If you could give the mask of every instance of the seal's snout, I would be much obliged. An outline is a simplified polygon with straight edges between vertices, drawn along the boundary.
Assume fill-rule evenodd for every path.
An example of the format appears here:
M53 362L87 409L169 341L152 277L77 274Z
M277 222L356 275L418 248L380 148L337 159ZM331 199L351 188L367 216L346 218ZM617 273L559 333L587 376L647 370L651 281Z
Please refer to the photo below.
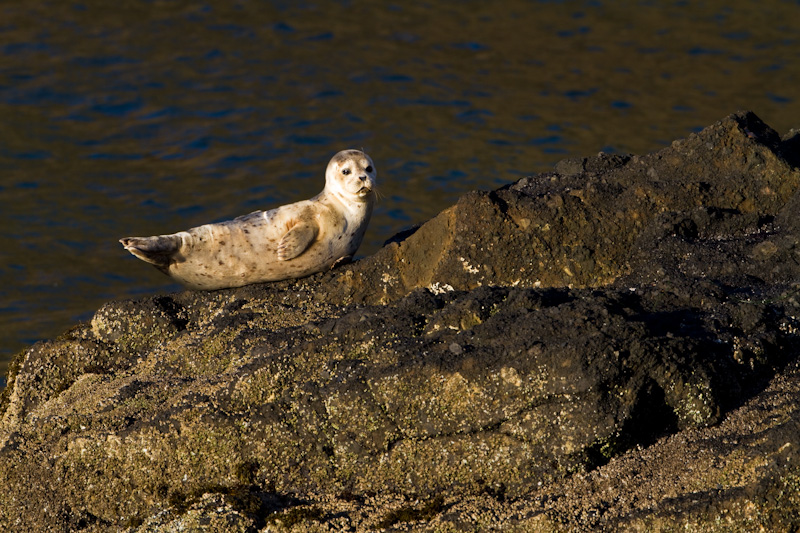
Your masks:
M369 195L372 191L374 186L374 182L371 177L367 173L362 175L358 176L358 182L360 186L356 194L362 197Z

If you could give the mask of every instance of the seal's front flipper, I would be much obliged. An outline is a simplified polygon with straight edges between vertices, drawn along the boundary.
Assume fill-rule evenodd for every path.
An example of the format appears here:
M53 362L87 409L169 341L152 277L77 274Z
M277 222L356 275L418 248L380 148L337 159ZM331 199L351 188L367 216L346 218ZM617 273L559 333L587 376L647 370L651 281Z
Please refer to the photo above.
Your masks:
M138 258L155 266L161 269L167 269L181 248L183 242L179 235L174 234L172 235L164 235L152 237L131 237L120 239L119 242L123 244L124 248Z
M287 261L295 258L302 254L311 244L317 237L319 229L317 225L301 222L292 226L287 233L283 235L278 246L278 259L281 261Z
M330 269L332 270L346 264L348 264L353 261L352 260L353 256L351 255L347 255L349 256L344 256L338 259L331 265Z

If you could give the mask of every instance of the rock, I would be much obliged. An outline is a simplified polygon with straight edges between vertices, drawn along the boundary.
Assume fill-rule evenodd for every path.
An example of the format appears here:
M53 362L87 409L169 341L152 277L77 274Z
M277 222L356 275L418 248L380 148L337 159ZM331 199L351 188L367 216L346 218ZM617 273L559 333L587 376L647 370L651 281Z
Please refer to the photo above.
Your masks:
M184 529L246 531L366 530L413 527L422 530L660 530L679 527L751 529L787 526L798 509L798 430L799 232L794 216L800 185L796 136L780 137L751 113L738 113L659 152L644 156L604 155L559 163L553 172L524 179L491 192L471 192L430 221L391 240L375 256L301 280L209 292L186 292L103 305L91 322L21 353L11 366L0 425L0 530L173 531Z
M653 231L671 231L653 221L701 209L716 217L727 214L729 222L749 231L758 229L758 216L774 217L796 191L800 173L783 158L794 138L786 140L786 150L779 136L750 112L730 117L659 152L640 157L601 154L578 164L571 160L555 167L564 171L525 178L496 191L469 193L401 242L395 242L343 272L330 273L331 282L340 286L341 297L356 303L389 303L418 287L433 288L448 286L463 291L484 285L506 285L522 287L599 287L612 283L630 270L630 253L639 235L651 239ZM706 235L717 228L708 226Z

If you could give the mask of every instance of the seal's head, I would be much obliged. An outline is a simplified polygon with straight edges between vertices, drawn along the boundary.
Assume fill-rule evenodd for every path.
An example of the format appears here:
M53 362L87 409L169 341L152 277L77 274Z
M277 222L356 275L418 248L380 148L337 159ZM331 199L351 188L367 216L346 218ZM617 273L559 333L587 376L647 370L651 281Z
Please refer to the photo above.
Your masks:
M371 200L374 196L374 190L376 183L376 170L370 157L360 150L350 149L341 151L332 157L326 170L326 183L325 190L349 200L357 200L364 201Z

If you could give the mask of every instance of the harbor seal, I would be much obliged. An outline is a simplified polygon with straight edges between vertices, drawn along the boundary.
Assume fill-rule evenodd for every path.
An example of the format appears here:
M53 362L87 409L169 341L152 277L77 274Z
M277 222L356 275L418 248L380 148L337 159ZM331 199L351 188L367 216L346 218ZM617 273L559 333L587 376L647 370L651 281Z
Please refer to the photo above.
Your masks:
M120 240L125 249L141 260L149 263L189 288L206 290L240 286L256 283L302 277L328 269L338 262L350 260L360 245L372 213L375 199L376 169L370 157L362 151L350 149L335 154L327 166L324 191L310 199L283 206L267 211L258 211L224 222L204 225L173 234L148 237L128 237Z

